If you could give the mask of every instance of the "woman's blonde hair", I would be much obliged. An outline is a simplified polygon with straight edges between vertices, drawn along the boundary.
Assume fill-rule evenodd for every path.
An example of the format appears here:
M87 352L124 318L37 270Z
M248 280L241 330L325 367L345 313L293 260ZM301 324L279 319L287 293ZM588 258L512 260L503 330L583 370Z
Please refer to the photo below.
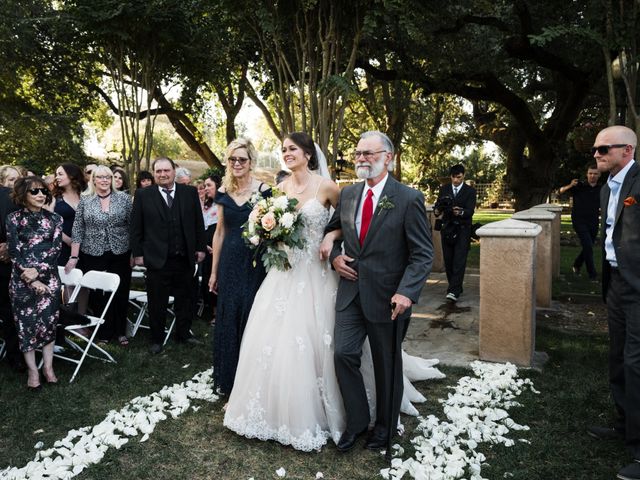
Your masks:
M246 149L251 169L255 168L258 154L251 140L244 138L238 138L230 143L227 147L224 158L225 166L225 174L222 183L226 192L231 193L235 192L238 188L237 180L234 176L232 167L228 162L229 157L233 156L233 152L241 148Z
M111 191L114 192L116 191L114 178L112 170L108 167L104 165L98 165L97 167L93 168L90 179L88 183L87 188L81 195L87 196L91 196L96 194L94 182L96 176L105 175L111 175Z
M4 186L10 170L14 170L19 176L20 177L24 176L20 170L19 167L10 165L4 165L0 166L0 186Z

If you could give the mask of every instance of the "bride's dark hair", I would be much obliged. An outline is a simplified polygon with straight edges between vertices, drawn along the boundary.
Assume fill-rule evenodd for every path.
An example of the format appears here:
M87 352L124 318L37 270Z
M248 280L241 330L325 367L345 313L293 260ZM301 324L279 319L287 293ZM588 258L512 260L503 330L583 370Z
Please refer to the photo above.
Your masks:
M308 163L308 168L311 170L318 170L319 165L314 142L308 134L304 132L292 132L285 136L283 140L288 138L310 156Z

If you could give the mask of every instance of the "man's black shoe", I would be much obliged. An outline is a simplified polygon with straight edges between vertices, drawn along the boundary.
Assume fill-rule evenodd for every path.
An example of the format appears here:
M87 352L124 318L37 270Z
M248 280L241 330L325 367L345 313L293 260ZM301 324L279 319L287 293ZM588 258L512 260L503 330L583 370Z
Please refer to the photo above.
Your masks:
M204 343L196 338L194 337L190 337L184 340L183 341L183 342L191 346L199 346L204 345Z
M617 475L617 479L624 480L640 480L640 460L635 460L634 462L626 466L619 470Z
M621 431L614 428L606 427L595 426L591 426L587 428L587 433L594 438L601 440L616 440L623 439L625 435Z
M162 345L158 344L152 344L149 350L150 353L155 355L161 353L163 349Z
M374 431L367 440L365 444L365 448L371 450L379 450L387 447L388 443L388 439L386 434L377 432Z
M355 445L357 439L362 435L368 431L366 427L364 430L356 434L351 434L348 430L343 433L341 437L336 446L337 450L343 453L348 451L352 449Z

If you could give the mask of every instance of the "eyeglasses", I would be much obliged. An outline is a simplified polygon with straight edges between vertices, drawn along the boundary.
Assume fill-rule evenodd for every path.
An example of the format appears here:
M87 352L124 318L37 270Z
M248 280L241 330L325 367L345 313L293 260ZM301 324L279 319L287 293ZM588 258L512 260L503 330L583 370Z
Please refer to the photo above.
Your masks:
M387 152L387 150L371 151L356 151L358 150L351 152L351 157L355 160L356 160L361 156L362 156L367 160L372 160L374 157L376 155L383 152Z
M229 157L227 161L229 165L233 166L236 163L242 166L244 166L249 160L249 158L239 157L235 157L231 156L233 157Z
M110 180L112 177L113 176L105 175L97 175L93 178L100 180Z
M33 188L28 190L28 191L31 195L35 196L39 193L40 193L46 196L49 191L47 188L43 187L38 187L40 188Z
M609 149L614 148L623 148L627 146L629 144L614 144L610 145L602 145L595 147L595 146L591 149L591 153L593 156L597 152L601 155L605 155L609 153Z

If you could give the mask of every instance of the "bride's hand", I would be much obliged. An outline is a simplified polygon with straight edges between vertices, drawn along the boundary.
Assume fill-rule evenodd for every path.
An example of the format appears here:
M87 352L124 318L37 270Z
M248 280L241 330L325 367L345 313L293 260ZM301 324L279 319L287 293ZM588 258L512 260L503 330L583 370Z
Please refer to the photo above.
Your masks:
M325 236L322 241L320 245L319 252L320 260L327 260L329 257L333 247L333 240Z

